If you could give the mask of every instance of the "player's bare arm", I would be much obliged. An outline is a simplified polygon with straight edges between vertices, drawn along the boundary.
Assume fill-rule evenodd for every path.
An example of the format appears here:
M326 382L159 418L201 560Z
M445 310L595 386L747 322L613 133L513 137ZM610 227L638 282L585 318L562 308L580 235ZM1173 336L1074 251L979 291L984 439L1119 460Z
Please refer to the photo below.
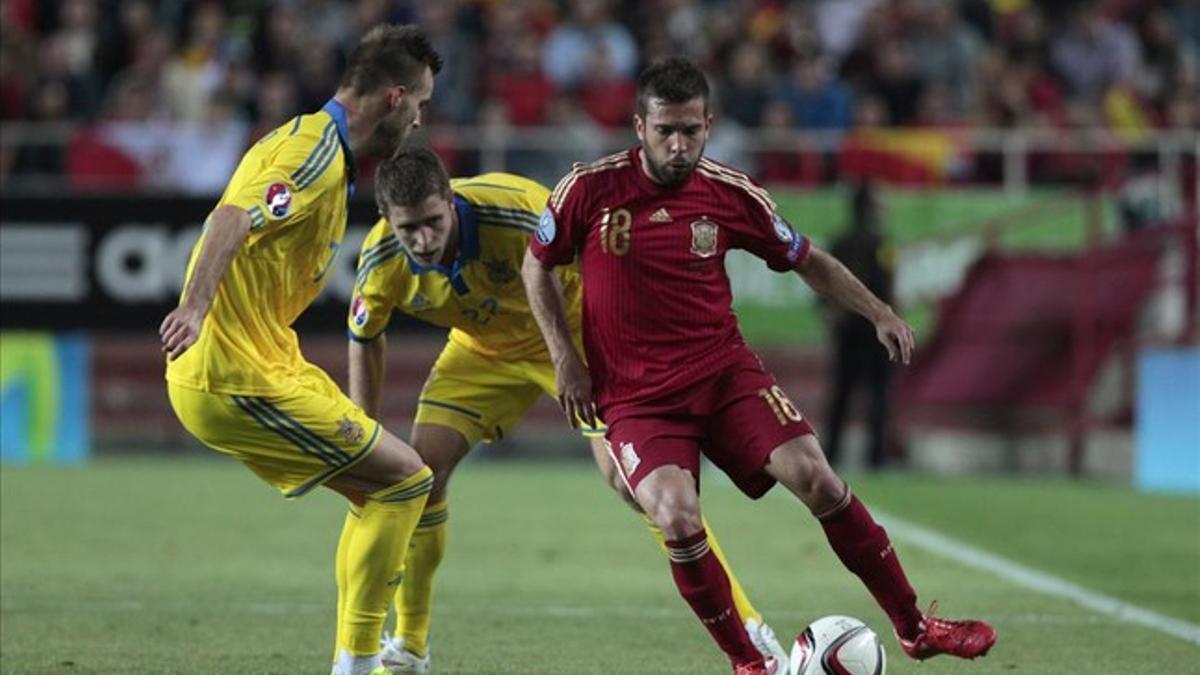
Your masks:
M251 228L251 219L248 213L241 208L227 205L216 209L209 218L206 227L205 240L194 266L193 273L186 286L180 305L166 316L160 327L162 349L172 361L185 352L199 337L202 324L212 304L216 291L232 260L244 242Z
M385 375L385 365L387 345L386 334L382 334L369 341L350 340L348 348L349 374L349 392L351 400L373 419L379 419L382 393Z
M591 392L592 386L590 375L586 366L574 348L568 325L561 285L551 269L547 269L533 254L527 251L522 266L522 277L529 299L530 308L547 344L556 372L559 402L572 428L577 428L580 419L592 426L596 426L596 416Z
M887 350L891 360L908 364L915 345L913 329L893 311L891 307L878 298L839 261L831 255L814 246L798 269L798 273L814 291L847 309L858 313L872 322L876 326L877 337Z

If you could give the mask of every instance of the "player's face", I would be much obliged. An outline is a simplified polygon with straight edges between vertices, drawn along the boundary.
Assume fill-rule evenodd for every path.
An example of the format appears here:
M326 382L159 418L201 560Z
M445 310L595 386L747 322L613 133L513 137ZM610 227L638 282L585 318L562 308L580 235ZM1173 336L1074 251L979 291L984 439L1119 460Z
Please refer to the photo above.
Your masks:
M410 131L421 125L423 111L431 98L433 87L433 74L427 67L418 82L412 89L401 86L391 87L385 93L385 103L388 111L377 126L369 146L370 154L377 157L390 157L405 141Z
M682 103L670 103L657 98L649 98L645 117L635 114L635 127L643 148L643 166L653 180L668 187L678 186L686 181L702 155L712 124L712 115L707 112L705 102L701 96Z
M421 265L444 264L454 255L451 249L457 225L456 215L453 206L452 195L433 194L413 207L391 206L385 217L400 242Z

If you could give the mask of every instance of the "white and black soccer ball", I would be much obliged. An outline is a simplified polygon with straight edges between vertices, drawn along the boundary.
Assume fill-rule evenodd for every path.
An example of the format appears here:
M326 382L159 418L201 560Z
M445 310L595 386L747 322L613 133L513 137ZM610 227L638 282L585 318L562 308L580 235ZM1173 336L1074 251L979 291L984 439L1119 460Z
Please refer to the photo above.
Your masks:
M886 658L885 653L877 635L861 621L850 617L834 615L821 618L811 623L796 639L790 655L788 675L883 675L886 670Z

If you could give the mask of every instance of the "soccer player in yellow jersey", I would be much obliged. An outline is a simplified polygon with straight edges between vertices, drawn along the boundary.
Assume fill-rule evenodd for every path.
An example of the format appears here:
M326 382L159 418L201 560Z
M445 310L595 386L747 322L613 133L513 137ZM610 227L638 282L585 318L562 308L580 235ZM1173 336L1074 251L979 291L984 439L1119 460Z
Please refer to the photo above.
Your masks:
M446 486L453 469L476 442L500 440L543 394L556 397L555 370L529 306L519 270L531 235L550 193L543 185L515 175L499 173L450 180L438 157L426 149L404 150L381 164L376 175L376 199L382 216L363 244L348 320L351 399L370 415L378 416L383 386L387 324L394 309L451 330L448 340L421 393L410 443L434 472L433 488L410 547L402 583L394 596L398 619L394 638L384 647L383 662L395 672L429 672L429 640L433 578L445 551L448 521ZM775 638L729 571L739 611L764 655L787 659ZM578 269L563 265L555 270L570 308L569 323L580 350L581 290ZM611 486L633 505L603 441L604 429L584 427L594 457ZM646 521L661 545L662 532Z
M320 292L345 232L348 200L354 191L354 154L389 157L419 122L442 60L416 26L381 25L368 32L351 55L335 96L318 112L297 117L270 133L245 153L193 251L179 307L167 315L160 328L170 402L184 427L209 447L237 458L288 497L297 497L322 484L344 495L351 503L335 557L338 598L334 675L387 675L379 656L382 629L395 584L399 583L404 555L433 484L432 473L412 448L391 434L341 392L331 377L303 359L291 324Z

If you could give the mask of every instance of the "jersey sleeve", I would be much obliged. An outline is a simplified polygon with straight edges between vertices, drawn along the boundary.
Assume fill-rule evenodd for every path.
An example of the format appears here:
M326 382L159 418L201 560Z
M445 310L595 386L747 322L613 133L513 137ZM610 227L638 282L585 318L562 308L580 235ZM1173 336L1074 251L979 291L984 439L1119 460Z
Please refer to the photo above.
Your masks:
M349 338L361 342L371 341L383 333L387 326L395 304L392 293L392 277L397 267L400 245L397 239L388 229L385 221L379 220L364 241L358 261L356 280L347 318L347 329Z
M224 198L224 204L237 206L245 210L251 216L251 243L269 232L301 221L312 213L313 204L327 192L338 187L339 182L333 178L336 172L329 170L341 153L336 124L330 120L319 136L313 133L285 137L262 167Z
M547 201L534 234L529 243L529 249L536 258L549 268L572 263L583 242L586 229L586 220L581 214L585 213L583 203L585 191L580 187L577 173L573 171L561 180Z
M771 270L783 272L797 268L809 254L811 244L807 237L795 230L777 211L774 203L763 188L753 185L741 191L746 215L746 226L739 230L735 246L745 250L764 260Z

